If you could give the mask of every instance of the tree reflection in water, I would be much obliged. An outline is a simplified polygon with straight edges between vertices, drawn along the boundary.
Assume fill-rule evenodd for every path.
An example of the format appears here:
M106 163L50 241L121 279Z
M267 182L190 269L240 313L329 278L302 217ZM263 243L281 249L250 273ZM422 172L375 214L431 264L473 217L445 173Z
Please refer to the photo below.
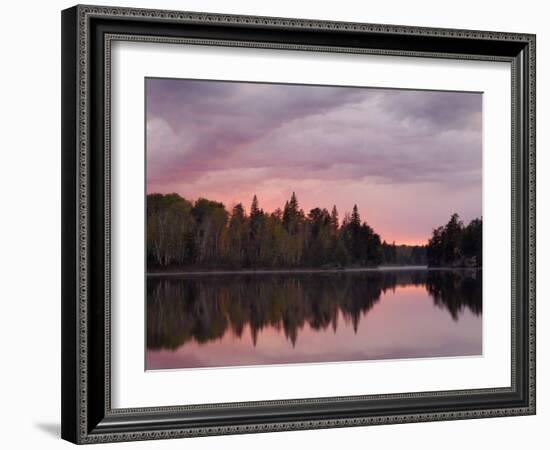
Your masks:
M480 270L402 270L398 271L283 273L194 275L147 277L147 346L148 350L163 349L175 349L192 340L203 343L220 339L229 331L240 338L247 324L251 330L254 346L261 330L269 326L283 333L294 346L300 330L307 324L312 330L325 330L330 326L336 333L339 315L357 331L360 319L372 309L386 291L408 286L423 286L437 307L446 309L455 321L459 320L461 314L467 307L476 317L482 313L481 285L482 279Z

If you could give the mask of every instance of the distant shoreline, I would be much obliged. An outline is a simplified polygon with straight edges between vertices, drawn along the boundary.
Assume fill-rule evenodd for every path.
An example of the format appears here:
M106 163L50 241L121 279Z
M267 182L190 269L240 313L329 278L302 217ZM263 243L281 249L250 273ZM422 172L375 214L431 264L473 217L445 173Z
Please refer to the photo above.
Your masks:
M209 270L167 271L146 272L147 277L170 276L193 275L219 275L242 274L279 274L290 273L294 274L321 273L347 273L370 272L399 271L447 271L451 270L456 271L469 271L482 270L482 267L439 267L417 266L381 266L377 267L351 268L345 268L339 269L335 268L327 269L261 269Z

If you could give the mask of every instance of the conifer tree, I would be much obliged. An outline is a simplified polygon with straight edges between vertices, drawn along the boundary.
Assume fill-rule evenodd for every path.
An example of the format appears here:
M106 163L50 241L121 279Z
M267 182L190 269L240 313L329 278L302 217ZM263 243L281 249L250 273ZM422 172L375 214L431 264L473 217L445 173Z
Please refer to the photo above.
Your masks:
M337 205L334 205L330 216L330 224L331 234L332 236L336 236L338 232L339 225L338 212L336 206Z
M360 215L359 214L358 209L356 204L355 204L352 212L351 219L350 223L354 230L358 230L361 225Z

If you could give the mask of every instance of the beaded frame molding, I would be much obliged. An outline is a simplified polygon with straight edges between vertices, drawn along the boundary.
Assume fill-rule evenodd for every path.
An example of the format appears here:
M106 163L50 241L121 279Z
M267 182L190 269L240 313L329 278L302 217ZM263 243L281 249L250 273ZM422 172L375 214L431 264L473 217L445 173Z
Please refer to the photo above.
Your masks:
M77 444L276 431L535 414L535 35L524 34L262 17L78 5L62 11L62 437ZM511 66L512 204L511 215L512 237L512 293L511 386L498 388L270 401L125 409L111 408L110 297L110 87L111 45L116 40L207 45L328 52L336 52L509 62Z

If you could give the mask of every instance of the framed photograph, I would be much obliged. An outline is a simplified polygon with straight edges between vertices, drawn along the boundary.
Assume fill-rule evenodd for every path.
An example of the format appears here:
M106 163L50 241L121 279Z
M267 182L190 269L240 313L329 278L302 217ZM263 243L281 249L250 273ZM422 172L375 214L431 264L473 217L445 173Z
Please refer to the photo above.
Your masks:
M523 34L75 5L62 12L62 437L76 444L535 414L535 35Z

